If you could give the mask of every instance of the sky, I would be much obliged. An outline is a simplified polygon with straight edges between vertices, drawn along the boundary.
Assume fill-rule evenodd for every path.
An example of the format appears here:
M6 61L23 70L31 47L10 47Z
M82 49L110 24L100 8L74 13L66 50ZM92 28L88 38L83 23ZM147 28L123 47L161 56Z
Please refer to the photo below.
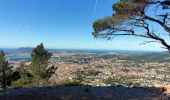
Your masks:
M0 48L7 48L30 47L34 47L40 43L44 43L45 47L48 48L63 49L61 48L68 49L93 49L126 50L138 50L157 51L162 50L159 45L152 45L154 44L146 45L138 45L144 40L140 38L128 37L115 38L115 39L109 41L100 39L95 39L91 34L93 30L92 25L95 20L106 16L110 16L113 14L112 7L111 9L113 3L117 2L117 0L0 0L0 37L1 35L0 44Z

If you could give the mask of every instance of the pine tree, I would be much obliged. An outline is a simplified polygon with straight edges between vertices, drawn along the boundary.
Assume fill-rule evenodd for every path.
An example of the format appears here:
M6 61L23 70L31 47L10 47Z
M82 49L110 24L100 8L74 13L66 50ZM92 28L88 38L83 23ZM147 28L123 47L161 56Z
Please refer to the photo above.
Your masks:
M170 52L169 35L170 37L170 0L118 0L118 2L114 4L113 4L112 8L113 12L112 16L108 17L105 17L97 20L93 23L93 27L94 31L93 30L92 35L96 38L102 39L101 38L109 40L119 36L131 37L131 36L135 37L139 37L147 39L148 40L141 44L155 43L159 43L160 44L166 49Z
M10 69L8 66L8 61L5 60L5 55L3 51L1 49L0 54L0 84L3 89L5 89L7 87L7 83L8 79L7 79L9 75Z
M37 47L32 50L31 57L31 62L30 66L31 72L34 78L34 81L38 81L38 85L39 83L42 79L46 78L46 69L48 65L48 62L52 54L50 53L46 50L45 49L43 45L43 43L41 43L41 44L37 46Z

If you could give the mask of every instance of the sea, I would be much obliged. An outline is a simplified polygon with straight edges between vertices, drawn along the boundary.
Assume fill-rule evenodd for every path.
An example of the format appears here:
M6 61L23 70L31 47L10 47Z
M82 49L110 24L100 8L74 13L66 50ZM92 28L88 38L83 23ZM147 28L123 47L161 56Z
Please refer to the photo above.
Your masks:
M141 53L154 52L152 51L145 51L129 50L106 50L90 49L91 50L87 49L47 49L48 51L53 53L53 52L57 53L58 52L75 52L90 53L101 53L110 54L114 54L118 53L121 54L119 53L124 54L122 53L126 54L129 53L127 54L132 53L137 53L137 54ZM32 58L31 57L31 52L26 52L27 50L22 49L23 51L19 51L18 53L18 49L12 48L3 48L1 49L5 52L6 56L6 59L13 60L28 59Z
M6 55L5 58L9 60L16 60L27 59L31 59L31 58L30 54L9 54L11 55Z

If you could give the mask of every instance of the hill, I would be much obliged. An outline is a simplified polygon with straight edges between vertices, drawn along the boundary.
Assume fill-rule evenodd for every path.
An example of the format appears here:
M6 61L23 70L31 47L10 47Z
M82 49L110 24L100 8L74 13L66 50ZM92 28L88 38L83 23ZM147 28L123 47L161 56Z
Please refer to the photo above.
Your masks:
M15 53L31 53L32 52L32 48L30 47L19 47L21 48L17 48L15 51Z

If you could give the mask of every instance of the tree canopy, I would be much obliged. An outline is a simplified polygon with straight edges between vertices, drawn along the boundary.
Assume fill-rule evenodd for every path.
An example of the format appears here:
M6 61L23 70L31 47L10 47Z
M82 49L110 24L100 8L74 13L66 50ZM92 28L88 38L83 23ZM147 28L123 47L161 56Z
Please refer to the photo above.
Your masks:
M93 31L92 34L92 35L97 38L111 39L118 36L134 36L146 38L152 40L150 41L145 42L148 43L154 42L159 43L163 45L163 48L166 48L170 53L170 46L167 41L164 37L164 35L170 36L170 0L119 0L117 3L113 4L112 8L114 12L111 17L105 17L101 19L96 20L93 24L94 33ZM158 27L159 25L159 29L165 30L163 32L163 33L158 32L160 31L155 31Z
M7 82L9 81L10 71L10 67L8 67L8 61L5 60L5 55L3 51L0 51L0 84L2 88L6 88L8 84Z
M30 66L32 73L34 77L38 77L45 78L46 73L46 69L48 65L48 61L51 57L52 54L50 53L46 50L45 49L43 45L43 43L41 43L41 44L37 46L37 47L32 50L31 57L32 60Z

